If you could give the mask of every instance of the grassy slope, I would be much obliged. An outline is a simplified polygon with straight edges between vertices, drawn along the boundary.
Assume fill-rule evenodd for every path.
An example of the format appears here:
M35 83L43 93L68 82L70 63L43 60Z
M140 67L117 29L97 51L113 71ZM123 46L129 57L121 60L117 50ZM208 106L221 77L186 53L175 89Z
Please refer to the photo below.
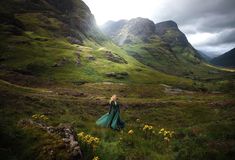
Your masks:
M74 125L77 132L83 131L101 138L101 143L96 152L85 155L88 159L92 154L97 155L103 159L138 159L231 159L234 155L234 104L231 95L221 94L212 94L196 92L192 93L183 93L175 94L164 92L164 86L151 84L147 85L135 84L129 85L125 84L97 83L85 84L78 87L62 87L50 88L50 90L44 88L38 89L20 86L1 81L0 93L2 95L0 112L1 116L1 141L0 152L4 159L9 159L15 157L22 159L34 159L35 156L44 159L48 155L39 148L56 146L59 141L57 142L55 137L50 137L46 133L35 128L22 129L22 128L15 126L20 119L28 119L34 114L38 113L47 114L50 125L56 125L60 123L69 123ZM123 133L97 127L94 122L98 118L103 114L107 112L106 106L110 93L118 93L122 106L122 118L126 121L126 126ZM168 143L164 142L160 135L147 136L143 133L142 128L144 124L150 124L154 126L154 130L157 132L163 127L176 132L175 137ZM63 153L61 149L54 147L54 154L57 158L66 157L66 153ZM87 97L74 97L69 93L80 92L86 93ZM132 128L135 133L131 136L126 133ZM35 138L37 139L39 143L35 143ZM59 93L66 91L66 94ZM140 122L135 121L140 118Z
M152 40L151 42L145 43L139 43L135 44L125 45L123 47L127 52L130 55L134 57L141 62L157 70L175 75L180 75L184 77L193 79L198 80L203 80L208 78L209 76L212 80L213 79L221 78L223 76L220 75L228 75L230 74L222 71L222 70L215 68L209 66L204 63L195 62L195 58L192 55L192 51L189 49L183 49L179 47L174 47L172 51L167 50L165 44L158 40ZM220 72L220 74L216 73Z
M139 62L119 47L110 42L105 42L98 44L91 39L85 41L83 45L71 45L63 36L54 34L55 30L60 30L61 22L57 19L48 17L40 13L25 13L17 14L16 18L22 22L28 28L20 35L13 35L9 30L10 26L1 24L0 44L1 48L0 93L1 97L0 102L0 141L0 155L5 159L43 159L50 159L47 153L43 151L43 147L55 148L55 153L58 158L66 159L66 152L60 148L56 148L58 142L57 137L50 136L36 128L23 129L17 125L19 120L29 118L36 113L43 113L49 116L49 124L54 125L61 123L69 123L74 125L77 131L84 131L101 138L102 142L97 154L103 159L110 159L114 157L118 159L156 159L194 159L207 159L206 154L212 158L216 157L228 159L234 155L234 103L230 94L213 94L198 92L193 93L188 92L178 94L166 92L162 83L191 90L199 90L204 87L214 90L223 89L228 92L233 86L226 78L220 79L213 84L206 84L188 79L169 75L159 72ZM107 111L106 107L109 96L114 93L118 94L122 103L130 107L122 111L122 115L127 124L123 134L109 130L96 127L94 121ZM158 135L149 139L144 138L143 132L138 129L146 123L152 124L157 131L162 127L176 131L177 135L168 146ZM104 53L108 49L127 60L128 64L114 63L106 59ZM129 76L123 79L107 78L104 73L113 72L128 72ZM85 93L86 97L74 97L72 92L80 92ZM134 134L132 139L127 134L128 129L134 129ZM97 60L91 61L86 58L92 54ZM54 64L63 61L62 65L58 67L53 67ZM77 64L79 51L81 64ZM137 123L135 118L140 118L141 122ZM121 143L119 140L121 135L124 139ZM81 85L77 85L84 81L88 83ZM218 102L214 105L210 103L214 101ZM113 83L102 83L108 81Z
M190 80L182 79L167 75L156 71L140 63L130 56L127 55L125 51L122 50L111 42L105 42L102 44L97 44L91 40L87 40L84 46L70 44L64 37L55 37L53 34L43 27L45 25L56 28L60 22L55 19L51 20L51 23L42 22L38 18L40 14L28 14L21 14L17 15L18 19L22 21L28 27L29 31L24 32L23 35L17 35L1 34L1 41L2 51L0 55L3 60L1 63L2 70L1 77L7 79L8 74L3 70L23 73L26 75L32 75L45 81L71 82L82 81L96 82L107 81L115 81L132 82L143 83L141 82L150 83L157 82L173 83L176 81L181 81L186 84L191 84ZM125 64L114 63L106 59L104 53L106 50L110 50L122 57L129 63ZM105 73L114 71L129 72L129 78L121 80L110 79L105 76ZM59 67L53 67L54 64L64 60L62 59L66 59L63 65ZM78 57L77 55L78 51L81 56L80 61L82 61L80 65L76 64ZM92 55L97 59L94 61L87 60L87 56ZM34 28L34 30L30 32L30 28ZM138 71L139 68L143 71Z

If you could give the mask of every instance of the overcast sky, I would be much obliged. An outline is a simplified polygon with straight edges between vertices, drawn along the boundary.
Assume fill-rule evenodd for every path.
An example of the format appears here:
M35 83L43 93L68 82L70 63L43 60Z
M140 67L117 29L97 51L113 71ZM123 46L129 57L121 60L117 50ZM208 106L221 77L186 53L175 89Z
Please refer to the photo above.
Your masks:
M139 17L148 18L154 21L155 23L167 20L172 20L176 22L181 30L185 33L190 43L197 49L202 51L207 54L212 56L221 54L235 47L235 0L83 0L88 5L95 17L98 25L102 24L109 20L131 19L132 18Z

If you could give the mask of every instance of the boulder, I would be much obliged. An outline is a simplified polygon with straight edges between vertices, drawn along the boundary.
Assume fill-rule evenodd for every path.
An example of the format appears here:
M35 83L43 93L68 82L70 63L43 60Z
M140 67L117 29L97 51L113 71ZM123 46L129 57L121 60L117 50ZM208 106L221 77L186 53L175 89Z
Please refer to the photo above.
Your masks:
M52 67L60 67L64 65L68 62L68 58L67 60L64 56L62 59L55 63L54 63Z
M122 79L126 78L129 74L126 72L109 72L104 74L106 75L106 76L111 78Z
M81 41L76 38L69 36L68 35L67 39L69 43L74 44L80 44L78 45L82 44Z
M79 50L75 53L79 59L81 56L81 50Z
M92 55L88 55L87 58L89 61L93 61L97 59Z
M82 85L86 83L87 83L89 82L84 80L81 80L73 82L73 84L78 85Z
M105 51L105 55L108 60L116 63L127 64L128 62L123 58L118 55L113 53L110 51Z
M65 149L69 150L68 151L69 156L74 160L78 160L82 159L83 156L82 155L81 149L77 140L77 135L72 125L64 123L62 123L55 127L53 126L49 126L45 123L39 122L34 121L30 119L26 120L20 120L17 124L23 128L27 127L31 127L30 126L34 128L35 127L39 128L45 131L49 134L54 135L58 135L61 139L63 143L62 146L65 146ZM51 149L52 152L53 150L53 148L49 148ZM51 151L50 153L52 154Z
M81 64L81 60L79 58L76 60L76 64L79 65Z

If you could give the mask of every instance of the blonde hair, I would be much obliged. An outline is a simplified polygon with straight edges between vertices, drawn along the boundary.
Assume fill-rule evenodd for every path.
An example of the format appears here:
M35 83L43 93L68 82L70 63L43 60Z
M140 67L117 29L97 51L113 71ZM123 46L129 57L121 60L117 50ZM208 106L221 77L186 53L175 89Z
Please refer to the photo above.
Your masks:
M114 99L116 96L115 94L111 96L109 103L111 104L111 103Z

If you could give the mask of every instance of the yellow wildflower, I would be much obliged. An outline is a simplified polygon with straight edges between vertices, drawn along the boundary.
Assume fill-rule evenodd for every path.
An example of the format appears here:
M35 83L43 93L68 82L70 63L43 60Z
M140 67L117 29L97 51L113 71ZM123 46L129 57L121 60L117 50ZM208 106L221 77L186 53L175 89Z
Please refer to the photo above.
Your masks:
M47 120L48 120L48 116L47 118L46 116L42 119Z
M129 135L130 133L130 135L134 133L134 131L133 130L129 130L128 133Z
M143 130L144 131L148 129L148 130L152 130L153 128L153 126L149 125L144 125Z
M76 135L81 138L84 137L84 132L80 132L80 133Z
M165 130L163 134L165 136L166 136L168 132Z
M95 143L99 143L100 139L96 137L94 139Z
M143 130L145 130L149 128L149 125L144 125Z
M172 139L174 132L174 131L170 132L170 136Z
M169 141L171 140L167 137L164 137L164 140Z
M91 160L99 160L99 158L100 157L96 156Z

